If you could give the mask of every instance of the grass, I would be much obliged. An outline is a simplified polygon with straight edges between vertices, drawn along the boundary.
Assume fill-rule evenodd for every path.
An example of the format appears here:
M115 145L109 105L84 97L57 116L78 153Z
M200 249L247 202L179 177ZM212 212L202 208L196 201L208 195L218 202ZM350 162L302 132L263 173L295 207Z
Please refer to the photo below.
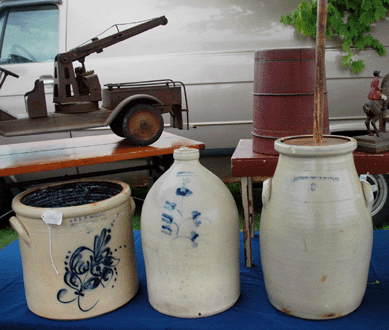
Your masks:
M132 216L133 228L135 230L139 230L140 228L140 220L142 205L143 207L143 202L147 194L148 190L148 188L144 187L131 187L131 194L135 202L136 206L136 208L133 217Z
M8 219L7 217L7 221L3 221L5 219L1 219L2 221L1 223L0 221L0 250L17 239L18 235L17 234L8 223Z
M143 187L131 187L132 196L134 199L136 205L136 209L132 219L133 221L133 226L134 230L140 230L140 220L141 210L143 205L143 201L147 194L149 188ZM17 234L8 223L9 215L0 220L0 250L17 239L18 235ZM236 203L238 209L240 220L240 229L243 230L243 211L242 207L240 187L240 183L227 183L226 185L229 189ZM261 189L259 185L254 184L253 190L254 198L255 222L255 229L258 230L259 228L260 211L262 207L261 202Z

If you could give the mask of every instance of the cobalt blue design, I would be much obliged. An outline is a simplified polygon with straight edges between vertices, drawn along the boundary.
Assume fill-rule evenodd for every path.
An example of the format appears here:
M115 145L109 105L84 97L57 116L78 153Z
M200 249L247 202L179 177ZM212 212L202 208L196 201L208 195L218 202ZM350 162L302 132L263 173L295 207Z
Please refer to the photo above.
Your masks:
M201 213L197 211L192 211L192 218L194 223L196 227L199 227L201 223L201 220L200 222L199 218L201 215Z
M194 193L186 187L190 182L190 177L184 177L182 187L176 189L175 193L174 202L172 201L166 200L163 207L165 210L162 214L161 221L162 221L161 225L162 229L161 232L169 236L173 239L183 238L189 240L194 248L198 246L197 240L199 237L198 229L202 224L203 220L211 221L202 215L199 211L195 210L187 212L186 209L185 204L189 204L193 208L193 202L186 198ZM182 172L184 175L186 172ZM189 203L186 203L187 200Z
M190 182L189 178L185 178L183 181L183 185L182 187L177 189L176 191L176 195L178 196L187 197L193 194L193 192L187 188L186 189L186 185Z
M170 224L172 223L174 218L173 217L173 216L163 213L162 216L162 221L166 222Z
M91 294L98 288L106 288L114 276L118 274L116 267L121 260L113 257L110 249L107 245L111 239L111 230L103 228L100 235L96 235L94 241L94 246L93 250L84 246L79 247L70 257L71 250L66 258L69 261L65 261L65 269L64 282L72 290L64 289L58 290L57 299L62 303L70 303L77 300L79 309L84 312L90 311L99 301L92 302L88 301L89 306L84 306L83 301L87 295Z
M166 225L164 226L163 224L162 228L162 232L168 235L171 235L172 234L172 230L170 226Z
M198 243L195 242L195 239L199 236L196 232L192 231L191 234L191 238L190 238L192 242L193 246L193 247L197 247Z
M174 211L177 205L175 203L171 203L168 201L166 201L165 204L164 208L170 211Z
M178 188L176 191L176 195L179 196L183 196L185 197L190 195L194 193L193 192L187 188L183 187L184 188Z

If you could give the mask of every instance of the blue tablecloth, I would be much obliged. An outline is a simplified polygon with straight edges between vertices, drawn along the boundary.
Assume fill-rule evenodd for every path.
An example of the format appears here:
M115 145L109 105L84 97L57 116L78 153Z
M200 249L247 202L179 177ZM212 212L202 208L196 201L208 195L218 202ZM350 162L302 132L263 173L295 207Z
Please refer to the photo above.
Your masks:
M243 241L241 236L241 296L235 305L225 312L212 316L199 319L183 319L166 316L154 310L148 302L144 262L142 253L140 231L134 231L136 254L140 283L140 288L137 294L128 304L117 310L107 314L90 319L75 321L55 321L42 318L29 311L26 303L23 282L21 257L17 241L0 251L0 330L25 329L92 329L96 330L121 329L230 329L299 329L389 329L389 231L375 231L374 232L374 244L369 276L365 297L360 307L352 313L339 319L316 321L305 320L286 315L272 307L267 298L262 273L258 240L258 236L252 240L254 268L244 268Z

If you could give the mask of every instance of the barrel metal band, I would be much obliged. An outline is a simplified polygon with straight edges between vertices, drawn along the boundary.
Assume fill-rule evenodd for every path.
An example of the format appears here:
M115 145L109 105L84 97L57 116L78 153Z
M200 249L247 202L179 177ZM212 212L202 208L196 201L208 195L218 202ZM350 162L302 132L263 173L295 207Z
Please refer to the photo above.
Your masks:
M271 139L275 140L279 138L281 137L279 137L265 136L257 134L256 132L255 134L253 130L251 133L251 134L256 137L261 138Z

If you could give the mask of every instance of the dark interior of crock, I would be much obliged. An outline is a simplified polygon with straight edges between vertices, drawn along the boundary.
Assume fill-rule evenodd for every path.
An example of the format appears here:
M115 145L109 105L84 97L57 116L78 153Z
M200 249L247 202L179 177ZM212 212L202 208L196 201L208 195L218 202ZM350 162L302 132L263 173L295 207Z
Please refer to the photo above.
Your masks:
M81 181L79 182L75 182L52 186L41 189L35 190L22 198L20 202L25 205L34 207L49 208L54 208L78 206L98 202L112 197L122 192L123 188L120 184L111 182L97 181Z

